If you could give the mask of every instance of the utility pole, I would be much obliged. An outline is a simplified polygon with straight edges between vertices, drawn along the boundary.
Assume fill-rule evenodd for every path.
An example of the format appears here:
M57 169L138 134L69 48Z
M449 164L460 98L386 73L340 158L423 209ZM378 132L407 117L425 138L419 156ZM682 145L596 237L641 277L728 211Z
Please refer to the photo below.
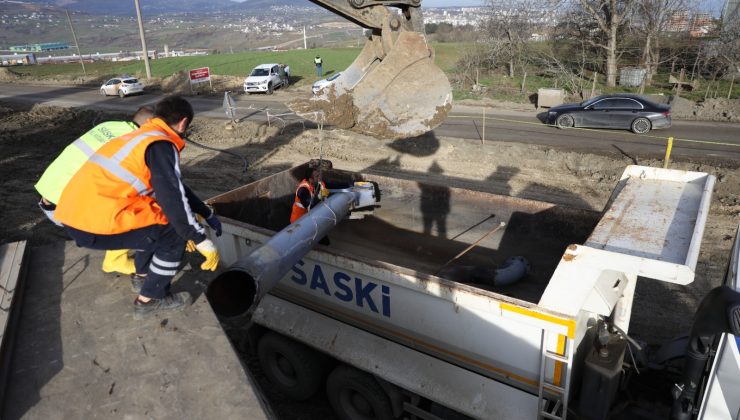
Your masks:
M304 49L305 50L307 49L307 45L306 30L304 25L303 29L303 33Z
M65 9L65 11L68 21L72 34L76 49L77 49L77 53L80 59L80 64L81 64L84 76L86 77L86 72L83 60L80 51L78 42L75 31L74 30L68 10Z
M145 38L145 33L141 13L140 9L139 0L135 0L135 5L141 41L144 58L146 74L147 80L151 79L151 72L148 54L148 51Z

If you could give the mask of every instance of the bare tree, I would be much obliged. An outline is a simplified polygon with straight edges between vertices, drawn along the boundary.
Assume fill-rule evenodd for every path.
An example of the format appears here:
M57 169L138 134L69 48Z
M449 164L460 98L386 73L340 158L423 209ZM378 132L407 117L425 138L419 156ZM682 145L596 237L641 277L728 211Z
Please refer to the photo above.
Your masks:
M725 65L725 72L733 77L740 72L740 5L734 3L734 8L728 3L723 11L721 25L718 38L719 48L718 47L720 61Z
M490 47L491 53L496 55L492 61L496 63L507 63L509 76L513 77L518 70L523 73L526 65L528 54L528 43L534 31L541 29L544 25L544 20L548 17L547 10L556 2L552 0L545 1L527 0L512 1L508 0L486 0L486 4L490 10L490 15L485 27L488 37L487 43Z
M660 52L662 35L666 32L671 16L678 11L683 11L687 9L689 0L643 0L638 2L635 12L635 28L644 38L644 42L642 51L641 62L646 68L646 73L644 83L647 86L651 85L653 76L657 73L657 68L661 61Z
M620 27L626 24L631 13L635 2L634 0L578 0L578 4L581 16L590 18L596 25L598 29L603 35L602 39L592 36L586 36L586 41L595 47L603 50L606 55L606 66L607 86L612 87L616 85L617 64L618 54L618 36Z

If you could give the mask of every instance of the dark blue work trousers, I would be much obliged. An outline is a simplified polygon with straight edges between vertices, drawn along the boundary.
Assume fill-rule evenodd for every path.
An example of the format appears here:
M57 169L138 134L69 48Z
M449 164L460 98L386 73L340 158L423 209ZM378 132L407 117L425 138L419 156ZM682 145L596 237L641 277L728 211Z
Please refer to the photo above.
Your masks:
M102 250L132 249L137 251L134 259L136 272L140 274L146 273L146 278L141 290L140 294L148 298L161 299L170 293L170 284L180 265L183 257L186 240L180 237L171 225L153 225L118 234L106 235L93 234L65 226L69 234L80 247Z

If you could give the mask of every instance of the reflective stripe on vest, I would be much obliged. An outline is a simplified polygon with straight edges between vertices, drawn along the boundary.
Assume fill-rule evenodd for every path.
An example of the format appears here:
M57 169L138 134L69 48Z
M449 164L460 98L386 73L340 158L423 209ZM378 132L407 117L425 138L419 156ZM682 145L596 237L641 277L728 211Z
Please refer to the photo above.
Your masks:
M140 135L130 140L110 159L98 154L94 154L88 159L93 162L112 173L135 189L139 195L144 195L150 192L143 181L121 166L120 164L131 152L139 143L151 137L166 137L166 133L155 131L157 132L148 132Z

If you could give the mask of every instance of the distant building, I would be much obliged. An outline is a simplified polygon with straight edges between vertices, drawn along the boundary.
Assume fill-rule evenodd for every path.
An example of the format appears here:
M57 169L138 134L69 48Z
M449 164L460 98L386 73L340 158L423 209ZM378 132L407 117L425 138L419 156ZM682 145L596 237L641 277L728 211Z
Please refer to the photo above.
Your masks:
M689 33L691 37L702 37L706 35L717 28L714 20L710 14L706 13L698 13L693 16Z
M10 51L16 51L21 52L30 51L37 52L58 50L69 49L69 44L60 42L56 42L54 43L48 43L30 44L14 46L10 46Z
M669 16L668 20L667 31L672 32L684 32L689 30L689 15L688 11L675 11Z
M30 65L37 64L36 56L32 53L28 54L1 55L0 56L0 66L26 65Z

